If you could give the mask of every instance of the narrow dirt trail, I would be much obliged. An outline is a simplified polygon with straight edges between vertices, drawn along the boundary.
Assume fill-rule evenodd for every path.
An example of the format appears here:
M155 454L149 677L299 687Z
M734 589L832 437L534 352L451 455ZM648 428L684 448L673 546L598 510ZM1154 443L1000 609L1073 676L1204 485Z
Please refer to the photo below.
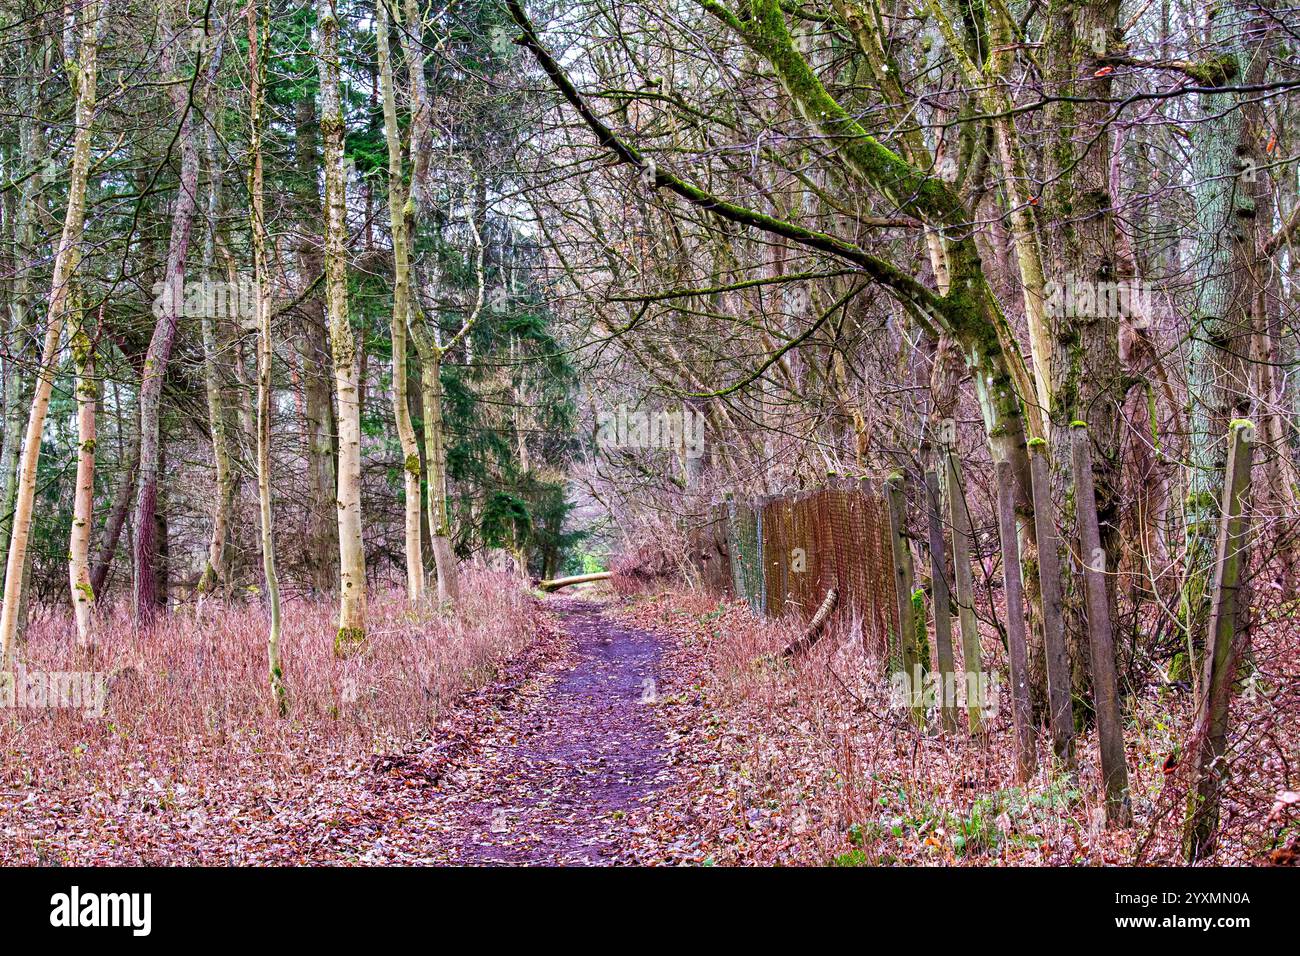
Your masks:
M503 710L497 727L474 744L472 758L442 786L430 809L439 821L436 839L449 862L475 864L595 865L629 861L630 835L638 810L672 779L666 739L649 712L658 696L659 639L650 632L625 627L603 614L600 604L570 599L553 599L549 604L574 644L572 656L540 681L537 690L515 708Z

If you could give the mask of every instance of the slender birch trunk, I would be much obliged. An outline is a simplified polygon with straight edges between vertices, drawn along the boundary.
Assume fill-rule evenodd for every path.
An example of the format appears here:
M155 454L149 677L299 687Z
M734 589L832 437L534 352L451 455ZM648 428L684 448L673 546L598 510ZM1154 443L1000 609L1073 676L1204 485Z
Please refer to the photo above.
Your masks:
M68 205L53 268L48 323L37 381L24 440L6 570L3 607L0 611L0 669L9 670L25 582L24 574L34 502L41 440L57 367L60 339L68 306L71 283L79 263L96 96L98 31L101 12L100 0L89 0L81 9L83 21L81 48L77 60L68 62L75 99L75 131L69 175Z
M302 374L303 435L306 457L306 473L310 497L307 507L308 568L313 588L318 593L332 593L338 585L338 528L335 502L337 483L336 447L337 439L323 289L309 290L298 312L296 343ZM316 186L319 163L319 118L315 98L303 97L297 105L294 131L296 178L300 186L293 199L300 236L292 250L304 284L317 282L324 272L323 252L310 236L320 215L320 202Z
M230 446L222 393L218 354L217 316L212 308L205 308L201 317L201 333L204 356L204 383L214 459L216 494L208 558L196 589L202 594L228 582L226 547L235 492L235 476L231 465ZM203 251L203 275L210 283L215 281L214 265L222 180L218 157L218 130L215 123L209 124L205 147L205 158L209 177L207 203L208 228ZM209 66L209 89L215 89L216 72L220 63L222 46L220 43ZM231 294L240 302L243 298L230 289ZM238 312L238 304L232 311Z
M455 604L459 599L458 564L452 548L447 488L445 426L441 369L442 359L468 337L481 315L485 302L485 248L475 214L471 213L467 221L477 250L476 261L477 290L475 303L460 329L444 344L427 343L423 353L429 357L424 368L426 428L426 456L429 460L431 496L436 492L436 499L430 502L430 520L440 603Z
M421 539L420 486L421 471L419 449L407 399L407 332L411 314L410 295L409 220L406 207L401 142L398 126L389 38L389 18L386 0L376 3L379 76L382 88L385 129L389 158L389 208L394 256L393 314L390 325L393 367L391 391L397 430L403 456L405 551L409 602L414 605L422 601L424 594L424 574Z
M262 39L266 32L265 21L259 23L259 4L254 0L247 8L249 51L250 101L249 113L250 133L249 151L251 163L249 178L250 214L255 290L255 309L258 325L257 364L257 469L262 558L270 615L267 643L269 686L279 715L287 715L288 703L280 655L281 607L275 555L270 468L271 371L273 352L267 258L267 242L264 213L263 162L261 146L264 68L261 52Z
M421 363L421 398L424 427L427 504L427 517L437 579L438 600L441 605L455 604L459 597L458 575L455 556L451 545L446 473L446 448L441 371L443 359L461 333L445 346L440 340L436 319L426 322L416 302L411 298L411 335ZM430 219L432 203L430 181L429 144L431 108L424 73L425 54L421 39L423 25L416 0L404 0L405 25L402 34L403 50L408 72L411 119L410 139L411 183L408 202L412 238L419 223Z
M97 383L95 379L94 345L86 329L84 311L76 309L77 321L71 336L71 345L76 376L75 387L78 429L77 462L73 515L69 546L69 583L79 645L89 648L92 642L91 620L95 596L90 583L90 547L93 524L94 477L96 442Z
M1004 10L991 11L990 41L993 48L983 69L965 54L965 46L935 0L930 0L930 7L952 53L969 81L982 92L979 98L992 120L1003 177L1003 186L1007 196L1008 215L1022 288L1033 365L1035 394L1043 417L1049 413L1051 404L1051 347L1045 308L1045 278L1041 242L1031 210L1030 181L1026 159L1013 119L1012 100L1007 91L1015 58L1014 28ZM1022 401L1031 402L1030 395L1021 395ZM1030 415L1030 425L1034 424L1037 416Z
M338 412L339 435L337 497L341 578L340 615L335 650L341 653L365 640L366 570L362 536L361 481L360 376L357 343L349 323L346 263L346 185L343 161L344 117L340 96L339 23L333 0L319 0L321 128L324 151L325 193L325 283Z
M23 414L30 406L30 388L24 373L25 360L34 359L29 342L32 336L33 303L32 272L35 266L35 226L37 177L26 177L19 186L14 219L15 265L17 272L13 286L4 370L4 438L0 456L0 568L7 564L17 486ZM20 154L33 164L41 161L40 137L34 119L25 115L19 121Z
M427 515L437 578L438 600L440 604L454 604L459 598L458 578L455 558L450 539L450 522L446 478L446 451L441 370L444 351L437 345L416 336L417 350L421 358L421 394L425 436L425 455L427 471Z

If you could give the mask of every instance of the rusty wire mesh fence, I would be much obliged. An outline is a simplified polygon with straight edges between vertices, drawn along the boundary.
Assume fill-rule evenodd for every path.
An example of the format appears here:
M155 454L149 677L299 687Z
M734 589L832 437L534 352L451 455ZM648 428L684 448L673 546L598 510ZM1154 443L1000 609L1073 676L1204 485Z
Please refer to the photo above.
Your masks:
M774 617L792 614L809 620L833 587L839 594L837 617L860 621L865 645L883 653L893 650L895 598L886 506L881 495L856 483L826 487L796 495L766 498L752 503L730 498L715 508L707 527L701 531L697 554L708 559L701 563L701 580L710 590L745 600L755 612Z

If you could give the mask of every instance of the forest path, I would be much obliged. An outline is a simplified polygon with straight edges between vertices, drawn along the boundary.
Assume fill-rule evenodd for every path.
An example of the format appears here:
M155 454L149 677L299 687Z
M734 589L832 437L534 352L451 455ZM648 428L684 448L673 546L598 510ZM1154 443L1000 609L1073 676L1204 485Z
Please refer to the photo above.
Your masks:
M544 679L543 689L516 708L504 709L491 733L474 744L474 754L461 774L434 798L441 818L436 839L450 862L473 864L596 865L630 861L637 811L672 779L667 740L650 712L657 699L660 638L649 632L624 626L604 615L601 604L565 598L548 601L548 607L565 627L572 645L572 655Z

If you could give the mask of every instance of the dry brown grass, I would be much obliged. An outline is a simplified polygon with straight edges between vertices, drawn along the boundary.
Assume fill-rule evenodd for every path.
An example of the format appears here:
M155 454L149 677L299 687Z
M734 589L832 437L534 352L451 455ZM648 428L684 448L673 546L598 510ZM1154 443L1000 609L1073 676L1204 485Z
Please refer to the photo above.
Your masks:
M701 854L720 862L958 865L1081 865L1179 862L1179 826L1184 797L1176 774L1166 773L1166 758L1178 754L1191 719L1189 694L1153 685L1131 703L1127 728L1131 790L1137 825L1126 831L1104 829L1095 736L1089 732L1079 742L1080 770L1076 781L1042 770L1025 784L1016 782L1009 704L1004 694L987 740L915 730L905 711L891 703L882 663L862 652L853 621L841 621L811 652L793 664L770 659L800 631L800 623L757 619L746 607L683 589L641 598L628 612L639 623L677 634L672 665L708 700L713 716L687 731L714 754L696 763L693 789L720 826L705 838ZM1237 701L1232 776L1225 800L1223 835L1215 864L1258 864L1295 835L1295 817L1267 820L1278 791L1295 790L1300 724L1293 688L1298 659L1289 629L1263 625L1256 644L1269 655L1268 684L1278 692ZM1005 658L991 630L984 641L985 666L1005 670ZM1048 758L1046 734L1039 733L1040 762Z
M520 650L537 634L538 604L508 575L471 571L463 582L463 599L456 615L410 611L397 588L371 593L367 644L343 661L333 654L336 608L333 603L293 601L284 608L283 655L291 711L286 719L277 717L268 689L265 649L266 613L256 600L232 606L213 602L167 615L154 627L136 633L124 607L102 612L98 622L94 669L110 675L103 717L89 718L80 711L25 709L0 710L1 861L54 862L114 859L114 841L153 816L164 826L194 814L238 820L239 810L274 794L306 787L319 769L348 767L371 754L398 751L426 731L458 694L492 680L497 664ZM86 669L67 615L42 614L29 630L21 661L28 671L69 671Z

